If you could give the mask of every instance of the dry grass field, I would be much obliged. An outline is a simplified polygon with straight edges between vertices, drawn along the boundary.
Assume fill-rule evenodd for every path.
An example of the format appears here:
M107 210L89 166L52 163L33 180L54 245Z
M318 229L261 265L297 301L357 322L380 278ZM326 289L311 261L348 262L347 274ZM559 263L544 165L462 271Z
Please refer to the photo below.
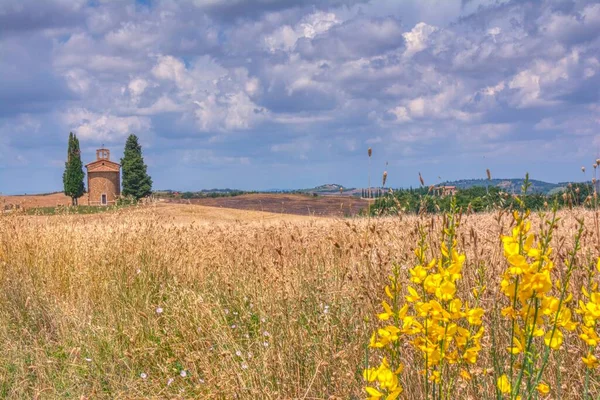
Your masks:
M259 194L249 194L231 197L222 197L186 200L182 199L171 199L167 201L172 204L188 204L228 209L265 212L277 214L290 214L306 216L329 216L344 217L357 215L360 211L368 206L369 201L351 196L319 196L315 197L307 195L268 193ZM0 196L0 210L17 206L26 209L45 207L70 206L72 200L62 193L51 193L51 194ZM231 215L240 215L237 211L226 211L216 213L228 220ZM79 199L79 204L87 205L87 193ZM218 219L213 216L209 216L210 219Z
M392 265L399 264L403 281L408 281L408 269L415 265L414 251L418 241L418 223L429 233L430 252L439 247L442 216L408 216L380 219L348 219L315 218L172 204L154 207L125 209L105 214L42 216L0 215L0 398L72 398L341 399L366 398L362 373L371 332L381 325L377 318ZM507 302L499 293L501 274L506 267L499 235L510 233L511 214L464 215L457 232L457 245L466 255L461 284L467 293L483 275L487 287L479 305L489 311ZM552 241L557 271L564 269L564 260L573 243L578 217L585 217L587 229L583 236L571 287L578 289L585 281L586 269L599 255L593 212L579 210L563 211ZM552 387L549 398L582 398L585 370L580 358L587 352L575 332L565 334L565 350L551 357L547 378ZM497 351L505 357L510 335L494 324L491 312L482 319L486 328L479 360L472 372L478 379L459 385L458 398L495 398L495 377L490 373L492 338L490 326L494 325ZM402 349L406 368L400 379L405 389L400 398L424 399L416 352L407 347ZM598 378L592 374L587 385L596 398L600 393ZM533 231L539 231L539 217L533 216Z
M15 205L26 209L38 207L48 207L67 206L71 204L71 198L65 195L61 192L59 193L25 195L14 195L12 196L0 195L0 209L4 209L4 206ZM79 199L79 204L87 204L87 193Z
M295 194L270 194L260 193L258 194L248 194L230 197L224 197L184 200L174 200L177 202L189 204L196 204L214 207L218 207L247 210L261 211L275 213L282 213L309 216L334 216L338 217L355 216L363 209L368 208L368 200L361 199L351 196L314 196Z

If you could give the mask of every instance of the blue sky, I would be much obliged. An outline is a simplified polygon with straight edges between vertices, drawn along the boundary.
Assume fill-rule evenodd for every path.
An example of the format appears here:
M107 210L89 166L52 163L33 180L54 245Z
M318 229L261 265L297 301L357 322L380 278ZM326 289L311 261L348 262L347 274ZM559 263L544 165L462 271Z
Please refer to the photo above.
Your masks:
M73 130L80 139L85 163L93 160L96 148L104 143L118 160L129 132L139 135L155 188L187 190L218 187L253 189L310 187L327 182L359 187L368 185L367 147L373 147L372 169L375 182L386 168L390 186L417 186L420 171L428 185L444 180L485 177L487 167L495 178L522 177L528 171L533 178L554 182L585 179L580 167L585 165L591 179L591 164L600 154L600 4L596 1L406 0L321 0L148 0L144 1L66 0L0 0L0 193L31 193L61 190L68 132Z

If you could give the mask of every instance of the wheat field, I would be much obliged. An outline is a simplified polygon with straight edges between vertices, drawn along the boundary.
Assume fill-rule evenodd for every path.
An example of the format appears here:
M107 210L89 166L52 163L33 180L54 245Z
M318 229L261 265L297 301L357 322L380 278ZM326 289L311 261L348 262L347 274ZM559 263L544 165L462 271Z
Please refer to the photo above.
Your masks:
M183 205L163 209L145 208L90 216L66 215L43 217L11 215L0 218L0 398L72 398L341 399L365 399L363 372L366 358L374 358L367 348L372 331L377 327L383 291L394 263L404 272L413 266L419 223L430 233L431 249L438 240L444 217L429 215L366 219L282 218L267 214L207 219L210 207L196 215ZM510 231L510 213L463 215L457 231L458 246L466 255L462 284L471 287L482 270L487 287L481 301L484 309L493 311L503 300L499 294L500 274L506 268L500 236ZM562 210L553 241L558 268L572 245L579 217L586 222L572 287L582 286L589 267L600 253L594 211ZM575 333L565 338L566 351L552 358L547 372L553 383L551 398L581 398L585 369L580 359L586 352ZM485 370L490 361L492 316L485 314L479 379L459 387L460 398L495 398L495 378ZM408 367L402 378L404 390L400 398L421 399L420 374ZM599 381L592 375L588 385L595 398L600 392ZM406 348L406 367L419 363L414 352ZM508 344L509 334L499 330L495 335ZM532 216L533 231L539 230L539 216Z

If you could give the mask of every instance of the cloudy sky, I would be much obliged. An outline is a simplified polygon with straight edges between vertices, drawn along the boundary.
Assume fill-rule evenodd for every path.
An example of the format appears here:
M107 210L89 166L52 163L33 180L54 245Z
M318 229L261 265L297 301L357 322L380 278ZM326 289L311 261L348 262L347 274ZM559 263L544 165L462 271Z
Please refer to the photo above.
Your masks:
M527 171L535 178L553 182L584 179L580 166L587 166L587 179L591 178L591 164L600 154L600 5L599 1L405 0L144 0L0 0L0 193L44 192L61 190L68 132L73 130L80 139L85 163L93 160L97 146L106 145L118 161L128 133L139 135L155 188L186 190L219 187L254 189L309 187L327 182L359 187L367 185L368 167L367 147L373 147L372 169L377 181L386 168L391 186L418 186L418 171L429 185L444 180L485 177L487 167L495 178L522 177Z

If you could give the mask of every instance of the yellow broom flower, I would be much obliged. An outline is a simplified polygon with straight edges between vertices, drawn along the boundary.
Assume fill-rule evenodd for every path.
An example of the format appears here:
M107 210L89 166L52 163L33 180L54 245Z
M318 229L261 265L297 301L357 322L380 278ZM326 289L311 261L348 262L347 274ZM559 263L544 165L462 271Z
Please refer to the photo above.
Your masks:
M505 374L498 378L497 382L497 386L501 393L506 394L507 394L511 392L511 384L506 374Z

